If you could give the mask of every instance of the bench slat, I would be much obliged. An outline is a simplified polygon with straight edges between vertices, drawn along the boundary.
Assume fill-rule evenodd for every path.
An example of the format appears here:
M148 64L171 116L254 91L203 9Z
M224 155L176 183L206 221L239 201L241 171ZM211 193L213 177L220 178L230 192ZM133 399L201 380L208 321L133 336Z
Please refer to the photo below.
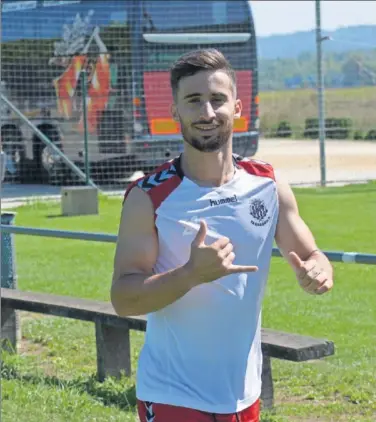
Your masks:
M127 327L134 330L146 331L146 318L141 316L135 316L124 318L119 317L109 302L98 301L67 296L55 295L44 293L25 291L21 291L13 289L1 288L1 300L2 306L20 310L87 321L95 322L101 320L107 325L111 325L119 327Z
M97 301L66 296L53 295L44 293L14 290L14 289L1 288L1 300L2 306L15 309L94 322L100 322L106 325L142 331L146 331L146 316L119 317L109 302ZM262 328L262 345L263 353L271 357L298 362L325 357L334 354L334 346L333 342L323 339L318 339L306 336Z
M303 335L295 334L263 328L262 331L262 348L264 352L272 357L292 361L300 362L308 360L321 358L327 356L334 355L334 343L325 339L319 339ZM269 353L272 349L272 354Z

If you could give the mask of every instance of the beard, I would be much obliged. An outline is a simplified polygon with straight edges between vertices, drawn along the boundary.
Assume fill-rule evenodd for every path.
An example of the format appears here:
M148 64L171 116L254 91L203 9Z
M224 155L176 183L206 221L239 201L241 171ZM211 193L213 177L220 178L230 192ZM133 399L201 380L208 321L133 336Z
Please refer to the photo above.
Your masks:
M230 141L233 129L232 125L229 121L227 124L220 127L220 131L215 135L194 135L191 131L180 119L181 130L183 137L184 141L191 145L195 149L201 152L214 152L219 150ZM206 121L201 124L207 123Z

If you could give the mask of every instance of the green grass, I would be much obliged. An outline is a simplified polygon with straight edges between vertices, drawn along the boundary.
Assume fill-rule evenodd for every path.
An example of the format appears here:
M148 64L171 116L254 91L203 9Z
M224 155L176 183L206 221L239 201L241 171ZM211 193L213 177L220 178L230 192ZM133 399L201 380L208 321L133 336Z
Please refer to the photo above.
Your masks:
M313 297L300 290L288 265L279 258L273 258L270 279L264 303L263 326L330 339L336 343L336 355L323 360L298 364L273 360L273 376L275 381L276 409L274 414L263 414L262 422L307 421L343 421L370 422L376 420L376 266L335 263L335 287L330 294L320 297ZM22 315L23 347L18 355L4 354L2 372L2 421L23 422L136 421L134 376L116 381L111 379L102 384L95 380L96 362L93 324L54 317L44 317L28 313ZM110 287L114 245L90 242L16 235L18 284L21 289L108 300ZM321 249L376 253L375 232L376 200L376 183L364 185L322 189L303 189L295 190L303 217L312 229ZM101 198L99 216L61 217L59 204L33 204L17 209L16 225L95 232L116 233L120 215L121 200ZM132 364L135 371L138 354L143 341L143 333L132 332Z
M292 127L295 137L302 138L304 130L305 119L317 117L318 107L317 91L313 89L295 89L297 90L273 91L266 91L260 92L260 102L261 132L265 134L271 133L278 125L281 121L285 120L289 121ZM325 112L327 117L336 118L351 118L353 123L353 129L363 131L363 136L371 129L376 129L374 110L376 110L376 87L358 87L354 88L332 89L325 89Z

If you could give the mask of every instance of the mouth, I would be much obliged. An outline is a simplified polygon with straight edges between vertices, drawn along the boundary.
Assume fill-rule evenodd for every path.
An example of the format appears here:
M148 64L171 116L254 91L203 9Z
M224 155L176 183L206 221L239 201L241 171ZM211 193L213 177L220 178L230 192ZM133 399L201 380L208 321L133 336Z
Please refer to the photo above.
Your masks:
M211 132L217 129L220 126L217 124L197 124L193 126L198 130L202 132L207 132L205 133Z

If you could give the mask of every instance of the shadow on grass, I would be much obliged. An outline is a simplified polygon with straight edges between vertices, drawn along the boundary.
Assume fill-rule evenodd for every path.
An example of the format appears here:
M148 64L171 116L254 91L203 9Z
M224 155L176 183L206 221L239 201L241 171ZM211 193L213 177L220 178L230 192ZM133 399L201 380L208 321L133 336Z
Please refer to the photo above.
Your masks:
M331 187L329 183L328 186L323 188L318 186L317 187L309 188L299 187L299 185L293 186L293 190L301 196L316 196L337 195L360 194L362 195L376 192L376 181L372 181L370 182L347 185L339 187L337 186L333 186Z
M96 214L91 214L73 215L67 215L60 213L56 213L58 214L49 214L45 216L48 219L64 218L65 219L74 218L72 217L88 216L94 215Z
M60 213L61 214L52 214L46 215L46 218L49 219L61 218L65 218L67 216L64 216L64 215Z
M51 376L47 376L31 374L23 374L13 365L1 361L1 378L7 380L16 380L35 385L40 385L62 389L71 389L80 393L84 393L88 394L105 406L114 406L122 410L130 411L134 411L136 406L136 396L135 385L131 383L129 379L124 376L119 380L112 378L108 378L102 383L97 380L96 375L93 375L87 378L78 378L70 380L66 380Z

